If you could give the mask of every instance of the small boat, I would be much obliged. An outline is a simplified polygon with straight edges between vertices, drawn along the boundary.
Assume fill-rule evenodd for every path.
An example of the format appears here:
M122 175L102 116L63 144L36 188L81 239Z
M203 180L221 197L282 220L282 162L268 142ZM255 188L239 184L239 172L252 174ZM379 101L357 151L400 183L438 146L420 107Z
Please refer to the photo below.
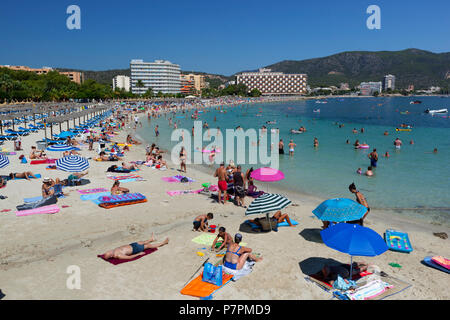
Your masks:
M435 110L426 109L425 112L426 113L433 114L437 114L435 113L439 114L448 113L448 110L447 109L443 109Z
M421 104L422 102L418 100L414 100L416 101L411 101L410 104Z
M325 104L328 102L326 101L322 101L318 100L317 99L316 104L321 104L319 103Z
M302 131L291 129L291 131L290 132L294 134L298 134L303 133Z

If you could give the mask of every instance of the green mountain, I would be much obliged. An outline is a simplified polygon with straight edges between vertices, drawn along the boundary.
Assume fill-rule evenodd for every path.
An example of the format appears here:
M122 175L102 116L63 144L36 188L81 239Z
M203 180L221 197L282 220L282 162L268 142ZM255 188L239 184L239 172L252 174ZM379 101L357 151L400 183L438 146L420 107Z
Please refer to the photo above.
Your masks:
M286 60L265 67L274 71L288 73L306 73L308 77L308 83L311 87L337 85L343 82L349 83L353 87L364 81L381 81L385 75L392 74L396 76L396 88L407 88L409 84L413 84L417 90L433 86L450 87L450 53L434 53L417 49L409 49L401 51L383 51L375 52L359 51L345 52L325 57L298 61Z

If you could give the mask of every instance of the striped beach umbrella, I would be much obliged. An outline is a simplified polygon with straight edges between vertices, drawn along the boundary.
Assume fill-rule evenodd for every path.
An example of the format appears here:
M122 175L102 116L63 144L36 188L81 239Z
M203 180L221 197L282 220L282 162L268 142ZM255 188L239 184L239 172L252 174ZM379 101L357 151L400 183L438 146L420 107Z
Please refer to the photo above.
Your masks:
M75 150L75 148L69 145L65 144L55 144L46 148L46 150L51 151L57 151L61 152Z
M291 204L291 201L282 195L276 194L265 193L254 200L249 206L246 211L245 215L267 213L275 211L281 210L290 204Z
M0 168L6 167L9 163L9 160L7 156L0 154Z
M61 158L56 161L56 168L67 172L81 172L89 168L89 163L87 159L83 157L75 155L70 155L65 157Z

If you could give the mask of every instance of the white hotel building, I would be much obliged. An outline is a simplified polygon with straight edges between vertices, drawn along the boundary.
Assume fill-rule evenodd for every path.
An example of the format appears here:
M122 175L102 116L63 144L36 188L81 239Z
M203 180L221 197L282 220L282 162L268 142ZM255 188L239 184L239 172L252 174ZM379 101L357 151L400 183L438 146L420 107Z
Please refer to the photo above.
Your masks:
M155 95L159 92L165 93L176 94L181 92L180 66L176 64L172 64L170 61L160 60L156 60L153 62L145 62L139 59L134 59L130 61L131 81L131 90L133 94L144 94L150 87ZM143 87L138 87L138 81L141 80Z
M112 81L113 83L113 90L116 90L116 88L121 89L123 89L128 92L130 91L130 77L123 75L118 75L114 77Z

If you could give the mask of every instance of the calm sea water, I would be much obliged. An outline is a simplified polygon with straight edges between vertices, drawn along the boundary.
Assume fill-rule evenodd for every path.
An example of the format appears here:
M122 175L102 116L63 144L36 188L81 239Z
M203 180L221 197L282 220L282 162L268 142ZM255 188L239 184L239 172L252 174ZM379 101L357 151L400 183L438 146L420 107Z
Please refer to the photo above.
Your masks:
M450 97L397 97L395 98L338 98L328 99L326 104L319 104L314 100L264 104L242 105L235 107L225 107L226 113L213 110L200 114L199 120L206 121L212 129L219 126L222 131L240 126L245 130L251 128L259 129L266 124L270 138L270 128L280 128L280 137L285 143L285 153L289 152L287 145L291 138L297 145L294 156L280 155L280 168L285 174L286 178L275 185L324 198L344 197L353 198L347 187L354 181L358 189L364 193L371 207L378 208L394 208L434 217L444 223L450 221L450 201L449 197L450 183L450 118L446 115L432 116L423 112L427 108L433 109L450 108ZM162 117L145 124L137 133L149 143L155 142L162 147L169 149L178 143L169 141L173 128L168 128L168 120ZM357 174L356 170L361 167L364 172L371 163L367 156L375 147L379 155L378 165L372 178ZM191 131L194 121L179 114L174 118L179 123L178 127ZM396 132L395 128L403 123L413 126L412 132ZM370 149L354 150L353 143L357 140L370 145ZM303 125L308 131L302 134L291 134L289 129L297 129ZM404 144L399 151L394 148L393 142L398 136ZM153 130L157 123L160 128L160 136L156 138ZM319 139L319 147L315 150L313 143L314 136ZM413 100L421 100L423 104L409 104ZM387 150L391 158L382 157ZM267 125L266 121L277 121L272 125ZM383 135L384 131L389 131L388 137ZM351 133L354 128L358 130L357 134ZM433 148L438 148L438 153L433 153ZM230 160L224 152L224 160ZM320 113L313 112L320 108ZM345 124L340 129L338 124ZM250 167L243 164L244 169ZM364 133L359 132L364 127ZM211 142L205 142L205 146Z

